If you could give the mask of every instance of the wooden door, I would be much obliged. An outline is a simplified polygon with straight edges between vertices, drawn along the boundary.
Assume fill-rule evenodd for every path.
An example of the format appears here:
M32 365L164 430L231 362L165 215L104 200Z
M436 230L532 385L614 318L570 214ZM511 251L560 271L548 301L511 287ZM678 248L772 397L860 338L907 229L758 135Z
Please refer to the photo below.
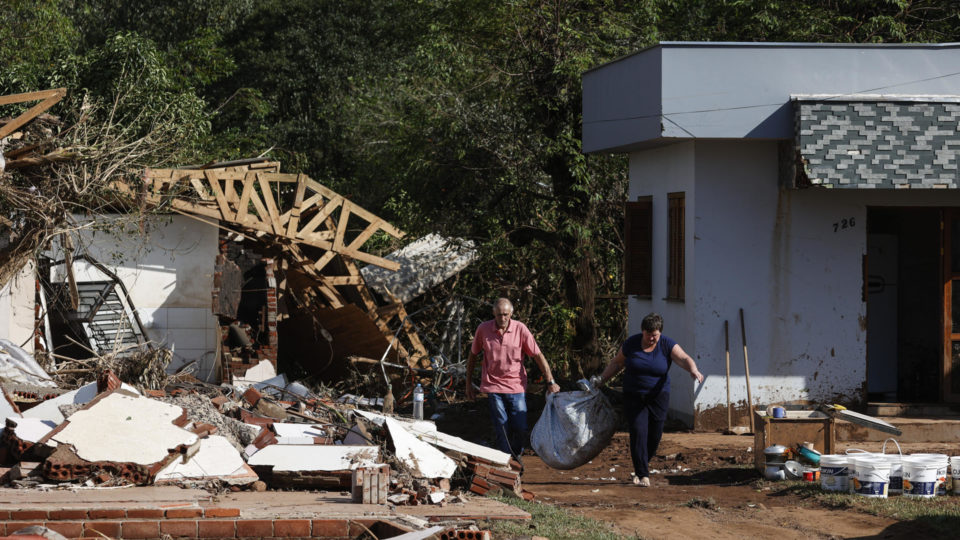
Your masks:
M960 402L960 209L944 209L942 213L941 228L942 233L943 291L943 346L941 387L943 400L947 402Z

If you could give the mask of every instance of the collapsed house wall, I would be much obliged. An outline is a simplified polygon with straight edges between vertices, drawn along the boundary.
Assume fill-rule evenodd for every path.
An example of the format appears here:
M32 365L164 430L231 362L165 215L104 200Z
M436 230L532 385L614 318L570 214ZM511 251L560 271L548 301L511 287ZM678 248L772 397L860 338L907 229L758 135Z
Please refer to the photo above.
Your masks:
M34 353L34 341L32 337L34 332L35 316L36 265L31 261L26 264L15 276L0 289L0 338L5 338L18 345L29 353Z
M214 368L219 337L216 319L211 309L214 268L218 251L218 228L186 216L166 216L149 224L148 234L82 230L78 244L85 253L97 260L120 278L128 291L149 339L173 350L173 360L167 370L172 372L192 361L197 361L195 376L203 381L212 381L216 375ZM74 267L77 281L98 281L104 278L103 273L84 261L76 261ZM63 266L54 268L53 280L63 280ZM98 221L117 220L119 216L103 216Z

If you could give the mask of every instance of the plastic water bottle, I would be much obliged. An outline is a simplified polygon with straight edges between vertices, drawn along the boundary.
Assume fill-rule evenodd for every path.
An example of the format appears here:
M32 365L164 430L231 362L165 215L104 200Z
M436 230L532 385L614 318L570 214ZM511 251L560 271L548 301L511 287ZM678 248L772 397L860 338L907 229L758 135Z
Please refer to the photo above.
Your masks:
M418 383L415 388L413 394L413 415L414 419L421 420L424 418L424 395L422 387L420 383Z

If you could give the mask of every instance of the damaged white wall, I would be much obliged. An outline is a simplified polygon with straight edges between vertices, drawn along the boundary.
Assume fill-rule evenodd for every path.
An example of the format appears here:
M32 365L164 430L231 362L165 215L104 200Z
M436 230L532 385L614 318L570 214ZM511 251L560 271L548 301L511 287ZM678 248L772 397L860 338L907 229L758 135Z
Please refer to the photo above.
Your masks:
M641 195L653 195L653 298L629 300L629 333L640 332L640 320L652 310L664 315L664 331L694 357L707 380L698 386L678 367L672 371L671 414L691 425L694 412L726 406L726 392L723 322L729 321L731 372L731 396L734 403L746 404L743 350L738 310L744 308L753 400L756 406L793 400L836 401L859 398L866 379L866 306L862 297L862 258L867 249L867 208L871 206L960 206L960 194L949 190L780 190L776 141L711 141L685 142L630 154L630 201ZM686 192L686 301L665 301L667 261L667 192ZM856 225L835 231L833 224L844 219Z
M34 313L36 284L35 264L31 261L18 273L0 289L0 338L6 338L29 353L34 351L33 335L35 312Z
M216 319L211 310L214 266L218 249L218 228L191 218L177 215L154 218L146 221L147 237L141 236L135 228L124 234L84 229L79 243L88 254L100 261L123 281L138 312L149 338L173 349L174 357L167 371L173 371L191 361L197 361L197 378L212 381L218 339ZM100 280L102 274L79 261L76 266L78 280Z

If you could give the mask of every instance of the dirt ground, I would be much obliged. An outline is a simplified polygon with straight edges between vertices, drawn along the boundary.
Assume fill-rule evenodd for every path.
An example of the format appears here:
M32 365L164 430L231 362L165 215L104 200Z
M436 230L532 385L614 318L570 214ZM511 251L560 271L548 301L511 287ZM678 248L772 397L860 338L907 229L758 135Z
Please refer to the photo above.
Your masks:
M574 510L590 517L612 523L620 534L651 539L686 538L736 539L743 538L775 538L779 540L818 538L869 538L902 539L933 538L932 533L918 525L847 510L829 509L790 493L776 493L769 482L758 482L760 475L751 466L753 437L704 433L665 433L657 457L651 461L652 488L640 488L632 485L627 433L617 433L611 445L587 465L568 471L558 471L547 466L534 455L525 456L524 487L536 493L538 500ZM920 445L916 448L904 448L904 452L942 452L957 455L960 443ZM865 443L856 446L869 451L879 451L879 444Z

